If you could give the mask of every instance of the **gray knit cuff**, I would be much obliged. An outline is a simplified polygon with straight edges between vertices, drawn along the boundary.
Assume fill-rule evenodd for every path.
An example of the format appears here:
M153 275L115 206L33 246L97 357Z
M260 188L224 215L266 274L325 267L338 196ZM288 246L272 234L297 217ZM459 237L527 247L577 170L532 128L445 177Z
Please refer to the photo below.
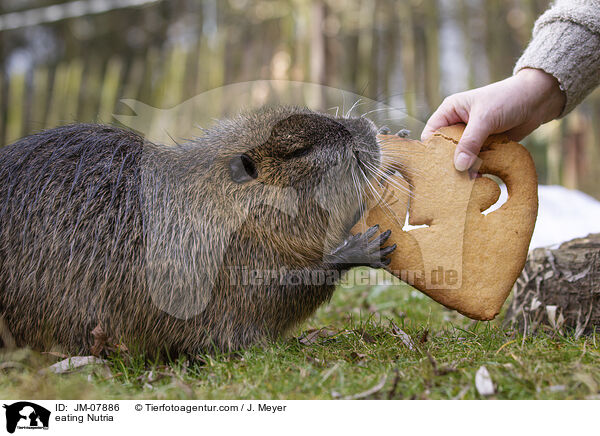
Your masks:
M558 80L560 87L566 94L566 105L560 116L565 116L587 96L600 82L600 54L597 49L600 45L600 36L573 22L556 21L536 28L534 36L524 53L515 65L514 74L524 68L533 68L542 70L552 75Z

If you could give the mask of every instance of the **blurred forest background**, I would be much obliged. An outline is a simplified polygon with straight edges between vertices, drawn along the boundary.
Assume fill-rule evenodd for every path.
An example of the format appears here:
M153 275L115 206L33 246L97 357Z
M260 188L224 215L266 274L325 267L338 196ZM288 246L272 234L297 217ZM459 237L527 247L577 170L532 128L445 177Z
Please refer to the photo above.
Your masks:
M424 122L445 96L507 77L529 39L535 19L548 7L549 0L311 0L70 0L0 0L0 145L9 144L21 136L63 123L96 121L114 124L113 113L123 113L121 98L136 99L154 107L168 108L200 93L228 84L259 79L281 79L312 82L344 89L407 111L410 116ZM600 89L566 118L543 126L525 141L535 158L541 183L562 185L582 190L600 199Z

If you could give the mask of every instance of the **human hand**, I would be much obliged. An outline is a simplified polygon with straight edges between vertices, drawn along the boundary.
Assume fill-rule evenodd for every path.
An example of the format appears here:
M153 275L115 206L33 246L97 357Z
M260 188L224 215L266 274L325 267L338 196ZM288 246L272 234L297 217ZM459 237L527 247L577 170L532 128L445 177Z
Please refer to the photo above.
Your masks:
M523 69L513 76L501 81L483 87L452 95L446 98L430 118L421 135L423 142L439 128L459 123L466 123L466 127L454 154L454 163L457 170L463 171L471 167L484 142L489 135L497 133L506 133L510 139L517 141L521 140L542 124L552 120L560 115L566 102L566 97L560 89L558 82L553 76L537 69Z

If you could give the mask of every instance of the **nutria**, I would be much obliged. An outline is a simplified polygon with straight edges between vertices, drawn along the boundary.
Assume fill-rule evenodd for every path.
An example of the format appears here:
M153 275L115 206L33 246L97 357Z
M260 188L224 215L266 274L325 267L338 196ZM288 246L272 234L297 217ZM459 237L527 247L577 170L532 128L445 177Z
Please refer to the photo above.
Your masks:
M114 341L152 353L190 354L213 350L235 350L278 337L313 313L319 305L331 298L336 276L357 264L383 268L395 246L383 247L390 231L375 236L377 228L351 237L349 230L360 215L370 170L379 164L380 154L374 123L365 118L339 118L302 108L278 107L219 122L195 140L172 146L153 144L136 133L110 125L74 124L43 131L0 149L0 313L18 345L42 349L57 347L68 353L89 353L94 341L92 330L98 326Z

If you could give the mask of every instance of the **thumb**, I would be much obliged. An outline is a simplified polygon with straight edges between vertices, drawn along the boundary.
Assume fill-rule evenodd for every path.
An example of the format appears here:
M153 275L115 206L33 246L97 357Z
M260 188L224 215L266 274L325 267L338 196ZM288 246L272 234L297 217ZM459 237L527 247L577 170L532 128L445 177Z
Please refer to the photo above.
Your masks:
M468 169L473 165L482 146L492 130L486 121L482 119L471 117L455 150L454 159L455 168L459 171L464 171Z

